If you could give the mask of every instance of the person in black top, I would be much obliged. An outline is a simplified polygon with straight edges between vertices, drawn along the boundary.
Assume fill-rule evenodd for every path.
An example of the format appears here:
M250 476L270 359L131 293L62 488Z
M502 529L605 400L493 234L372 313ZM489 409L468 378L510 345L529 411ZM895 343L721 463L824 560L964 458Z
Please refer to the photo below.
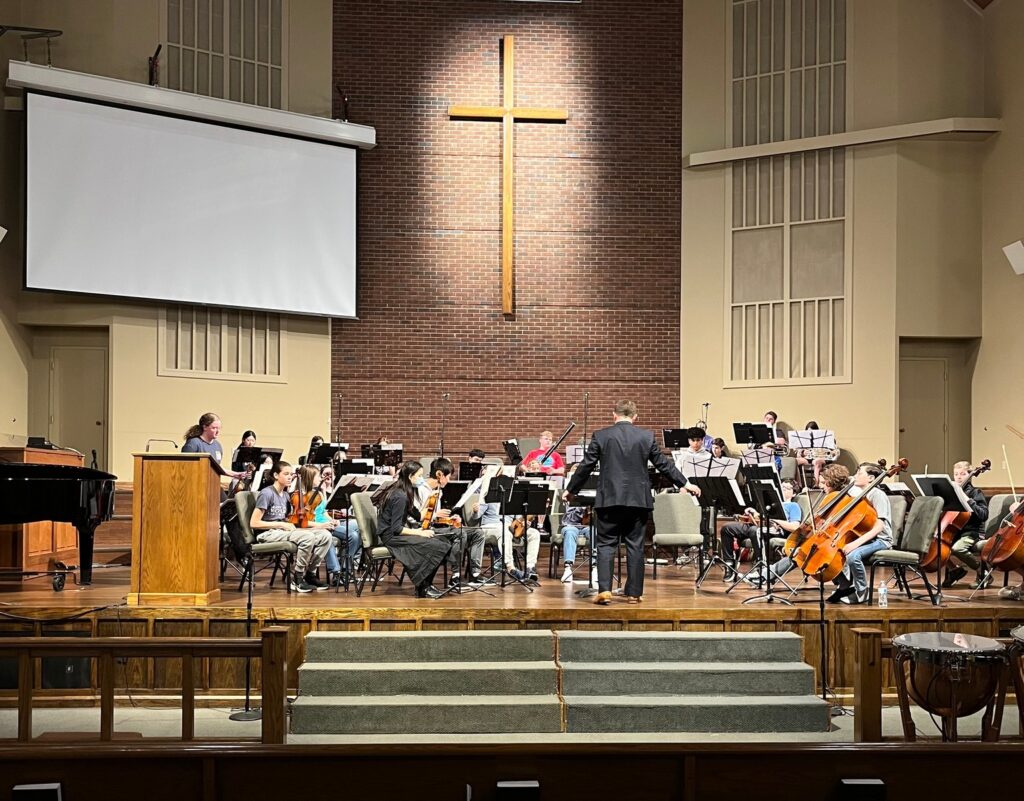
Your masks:
M566 502L581 489L593 470L600 464L600 473L595 503L599 590L594 602L605 605L611 601L612 566L619 539L626 539L628 579L624 593L628 602L637 604L642 598L644 575L644 534L654 504L647 464L651 463L678 486L695 495L699 495L699 489L687 483L687 479L660 450L651 431L634 427L638 409L633 401L623 400L615 404L613 425L595 432L581 464L566 487L563 498Z
M411 578L418 598L438 598L443 594L431 585L438 568L447 556L452 544L445 539L435 538L432 529L424 529L410 525L410 519L418 521L420 517L414 502L417 492L417 483L423 475L422 465L414 460L403 463L395 480L374 493L372 500L378 511L377 530L378 537L396 559L402 563Z
M960 461L953 465L953 480L959 484L967 497L972 513L968 521L959 532L951 551L951 560L958 563L949 567L943 582L943 587L951 587L966 575L969 567L978 573L973 586L979 589L984 575L980 560L974 550L975 545L981 537L981 533L988 516L988 502L982 491L971 484L969 477L974 468L968 461ZM991 574L985 583L987 587L992 581Z

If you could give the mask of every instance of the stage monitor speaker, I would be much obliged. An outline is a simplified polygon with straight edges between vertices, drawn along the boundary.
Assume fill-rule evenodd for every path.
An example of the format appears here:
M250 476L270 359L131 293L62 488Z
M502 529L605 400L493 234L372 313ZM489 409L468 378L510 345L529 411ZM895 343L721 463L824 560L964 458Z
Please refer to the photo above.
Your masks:
M91 687L91 673L92 659L88 657L44 657L40 659L41 665L41 688L46 689L87 689ZM91 636L89 632L85 632L62 630L43 630L43 637L82 637L87 638Z
M537 780L520 780L518 781L499 781L496 785L495 800L500 801L540 801L540 786Z
M36 784L17 785L12 788L12 801L61 801L62 797L62 787L60 783L42 783Z
M1012 268L1017 275L1024 275L1024 241L1019 240L1003 247L1003 251Z

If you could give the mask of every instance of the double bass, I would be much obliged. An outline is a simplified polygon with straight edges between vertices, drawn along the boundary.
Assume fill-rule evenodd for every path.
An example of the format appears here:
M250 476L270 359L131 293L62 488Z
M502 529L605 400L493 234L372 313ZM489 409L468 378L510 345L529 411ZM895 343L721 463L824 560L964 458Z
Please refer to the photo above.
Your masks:
M877 523L877 514L867 499L870 491L878 486L885 478L894 476L906 470L910 463L905 459L900 459L896 464L876 477L858 496L850 496L851 484L841 491L827 495L823 502L823 512L810 521L811 532L793 552L792 559L805 575L823 582L832 580L841 573L845 566L846 557L844 547L869 531Z
M973 512L963 511L951 511L943 514L939 526L938 534L932 541L927 552L921 561L920 567L925 571L931 573L937 572L947 561L957 535L970 520ZM965 480L964 484L968 483L979 475L991 469L991 461L985 458L974 470L970 472Z

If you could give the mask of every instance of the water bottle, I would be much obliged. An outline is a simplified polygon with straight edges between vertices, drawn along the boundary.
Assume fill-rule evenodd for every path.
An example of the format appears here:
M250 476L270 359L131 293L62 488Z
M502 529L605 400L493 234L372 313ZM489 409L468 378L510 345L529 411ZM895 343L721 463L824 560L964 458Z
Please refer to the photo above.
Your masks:
M888 608L888 587L884 581L880 581L877 592L878 598L878 608Z

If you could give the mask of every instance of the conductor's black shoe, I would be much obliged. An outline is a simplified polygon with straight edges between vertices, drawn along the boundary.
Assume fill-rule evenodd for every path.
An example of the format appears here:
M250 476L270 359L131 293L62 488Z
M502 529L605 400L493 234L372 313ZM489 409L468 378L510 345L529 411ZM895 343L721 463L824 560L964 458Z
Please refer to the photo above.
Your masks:
M948 588L952 587L961 579L967 575L967 569L961 566L955 566L948 570L944 578L941 586L944 588Z
M835 590L826 600L827 603L833 603L831 604L839 603L842 599L855 593L855 588L852 586L843 587Z
M416 589L416 598L436 599L442 597L443 593L435 588L433 585L428 585Z

